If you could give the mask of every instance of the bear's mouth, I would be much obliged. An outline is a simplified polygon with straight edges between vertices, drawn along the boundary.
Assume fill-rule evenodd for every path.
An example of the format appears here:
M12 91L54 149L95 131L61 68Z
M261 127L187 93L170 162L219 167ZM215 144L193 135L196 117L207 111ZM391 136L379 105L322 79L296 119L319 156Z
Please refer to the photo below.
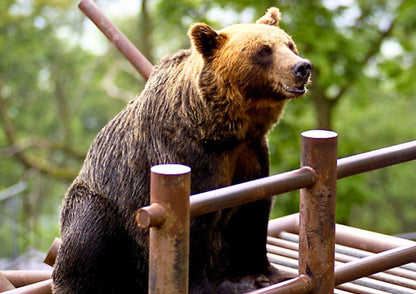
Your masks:
M305 85L302 85L294 87L290 87L284 84L282 84L283 89L287 92L298 95L303 95L306 91Z

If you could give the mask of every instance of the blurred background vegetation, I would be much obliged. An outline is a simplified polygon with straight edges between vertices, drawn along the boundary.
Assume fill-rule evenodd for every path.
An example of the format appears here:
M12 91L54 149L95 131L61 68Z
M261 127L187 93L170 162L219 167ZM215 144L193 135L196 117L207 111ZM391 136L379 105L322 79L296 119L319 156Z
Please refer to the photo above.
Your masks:
M284 117L270 135L270 148L273 174L299 168L300 144L300 132L316 128L336 130L339 134L339 158L415 139L416 71L416 0L323 0L319 1L283 0L278 1L258 0L221 1L207 0L125 0L121 1L97 0L98 5L154 64L162 56L190 46L186 33L190 24L203 20L218 29L236 22L251 22L263 15L269 6L278 6L284 15L280 26L292 35L302 55L314 63L313 81L308 96L292 101L287 107ZM31 246L46 251L54 238L59 235L59 208L65 192L81 165L89 145L101 127L141 91L144 83L137 73L78 9L75 1L53 0L1 0L0 8L0 258L16 256ZM338 181L337 222L390 234L416 231L415 173L416 163L413 162ZM274 217L298 211L298 192L276 197Z

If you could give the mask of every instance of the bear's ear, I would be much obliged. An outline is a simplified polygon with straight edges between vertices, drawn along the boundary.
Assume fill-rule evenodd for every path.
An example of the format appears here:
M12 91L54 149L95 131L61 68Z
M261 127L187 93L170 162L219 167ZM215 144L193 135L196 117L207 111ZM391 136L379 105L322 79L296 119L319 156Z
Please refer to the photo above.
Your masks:
M279 9L275 7L270 7L272 8L269 8L265 15L256 21L256 23L260 24L264 24L278 27L281 19L281 14Z
M203 57L207 58L211 56L215 50L221 48L224 43L226 42L227 38L226 34L221 33L219 34L208 25L203 23L197 23L192 26L189 30L188 34L191 40L192 45Z

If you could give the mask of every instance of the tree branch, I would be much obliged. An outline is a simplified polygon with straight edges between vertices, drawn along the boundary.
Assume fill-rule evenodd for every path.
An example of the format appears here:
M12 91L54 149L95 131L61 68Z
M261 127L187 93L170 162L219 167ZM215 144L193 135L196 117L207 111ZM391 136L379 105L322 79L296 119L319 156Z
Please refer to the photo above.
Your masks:
M317 115L318 128L327 129L331 129L331 124L332 120L331 118L333 109L344 95L354 84L360 75L358 74L352 75L346 84L340 86L338 93L333 97L329 97L322 88L317 85L317 81L319 81L319 71L315 71L313 75L314 83L312 83L312 96ZM379 34L377 39L373 40L372 45L366 53L364 57L357 65L360 72L366 66L370 59L377 55L384 40L390 35L393 30L397 20L397 18L393 18L388 27L383 30L379 30ZM398 6L396 12L400 9L404 2ZM361 16L362 20L364 20L366 16Z
M30 168L36 168L41 172L49 175L56 178L60 179L71 180L77 176L77 170L73 168L67 168L59 167L53 163L44 159L26 154L22 148L18 148L19 145L16 141L16 128L12 117L9 115L6 101L4 97L0 94L0 116L3 121L3 128L5 132L9 147L9 151L14 148L13 156L19 160L25 167ZM0 78L0 87L3 83Z
M34 137L29 137L19 141L14 144L0 150L0 158L5 157L13 156L17 153L22 152L30 148L35 148L47 150L52 151L61 151L77 160L83 160L86 154L84 150L78 150L70 147L65 144L55 141L48 140L44 138Z
M381 46L383 42L391 33L392 32L397 21L397 18L393 18L388 27L384 30L380 31L379 38L375 40L369 50L366 54L363 59L360 63L361 67L360 68L360 72L365 66L369 60L379 53L380 49ZM343 86L335 97L329 100L332 100L333 105L336 105L337 103L344 94L352 85L357 79L359 75L354 75L349 81L348 83ZM398 6L396 11L398 11L403 4L402 2L402 4Z

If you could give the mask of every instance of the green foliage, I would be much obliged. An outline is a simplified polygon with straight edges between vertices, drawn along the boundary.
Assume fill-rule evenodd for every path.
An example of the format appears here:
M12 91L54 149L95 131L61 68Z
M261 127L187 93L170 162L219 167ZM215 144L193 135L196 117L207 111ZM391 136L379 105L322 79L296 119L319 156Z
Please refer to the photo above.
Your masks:
M158 58L190 45L186 33L191 23L204 21L218 29L236 21L252 21L263 15L268 7L277 5L282 13L281 27L292 35L302 56L311 60L314 66L313 80L308 96L289 102L284 116L269 136L272 174L299 168L300 132L321 126L324 115L339 135L339 158L415 139L416 118L413 111L416 100L416 85L414 78L416 53L416 2L411 0L330 1L270 0L208 1L191 0L165 1L144 1L148 5L137 15L125 15L112 18L123 32L150 56ZM18 1L2 0L0 6L0 192L17 183L26 183L26 189L0 203L0 257L13 255L35 244L45 251L58 232L59 207L66 189L79 168L89 145L101 127L125 106L127 101L134 98L144 84L137 74L112 46L99 49L105 54L84 47L88 35L84 25L90 22L71 2L51 0ZM415 163L406 164L338 181L337 222L388 233L415 231L413 179ZM276 197L273 217L298 211L298 191ZM144 18L152 27L142 31ZM100 0L98 4L105 7L109 1ZM108 42L102 38L98 42ZM137 7L144 3L138 1Z
M20 182L26 185L26 189L6 200L0 200L0 213L2 217L0 228L2 232L0 242L5 245L0 248L0 257L20 252L30 245L35 244L44 250L48 248L52 239L58 235L58 214L60 204L71 179L76 175L88 147L100 128L127 103L117 100L109 99L99 85L104 73L100 68L107 68L112 62L92 55L81 48L74 37L80 17L72 11L68 13L69 6L66 1L32 1L31 6L26 3L8 0L1 2L0 19L0 101L1 108L0 131L0 191ZM79 20L73 26L74 18ZM8 209L13 204L13 210Z

